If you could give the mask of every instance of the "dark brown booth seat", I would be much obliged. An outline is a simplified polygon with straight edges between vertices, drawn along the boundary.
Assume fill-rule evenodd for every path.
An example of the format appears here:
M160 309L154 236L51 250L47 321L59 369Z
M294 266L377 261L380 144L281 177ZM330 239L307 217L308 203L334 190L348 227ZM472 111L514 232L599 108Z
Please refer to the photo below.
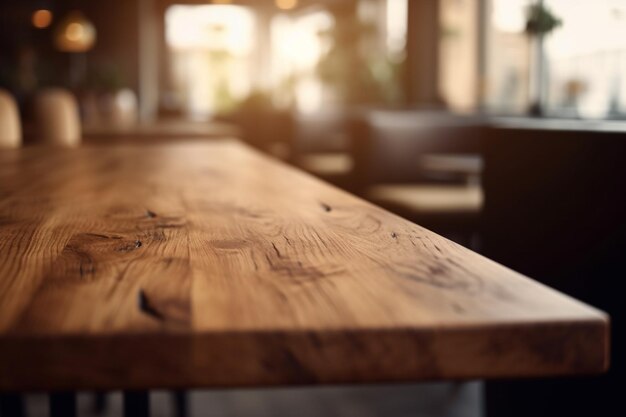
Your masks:
M477 231L477 223L482 207L483 195L480 183L481 159L479 155L480 144L481 119L454 115L445 112L423 111L370 111L353 124L353 143L357 164L356 178L359 183L359 191L365 198L417 223L455 238L459 238L459 233L467 237Z
M487 388L488 416L624 416L626 409L622 397L626 366L625 320L623 282L626 277L626 148L626 125L613 123L519 119L493 121L486 138L484 226L481 233L483 254L516 270L528 274L557 289L608 311L612 318L612 364L608 375L593 378L498 382L488 383Z

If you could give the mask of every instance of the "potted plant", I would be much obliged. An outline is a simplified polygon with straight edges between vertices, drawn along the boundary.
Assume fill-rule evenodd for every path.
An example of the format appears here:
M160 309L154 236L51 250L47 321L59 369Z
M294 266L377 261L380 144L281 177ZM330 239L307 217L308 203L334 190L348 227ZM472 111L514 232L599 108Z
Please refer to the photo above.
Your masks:
M533 41L536 55L535 64L531 70L534 70L535 86L534 91L531 92L531 103L529 113L534 116L540 116L544 113L542 105L544 92L545 68L544 43L544 38L549 34L562 25L561 19L554 15L551 10L544 5L543 0L539 0L536 4L530 5L527 11L526 33Z

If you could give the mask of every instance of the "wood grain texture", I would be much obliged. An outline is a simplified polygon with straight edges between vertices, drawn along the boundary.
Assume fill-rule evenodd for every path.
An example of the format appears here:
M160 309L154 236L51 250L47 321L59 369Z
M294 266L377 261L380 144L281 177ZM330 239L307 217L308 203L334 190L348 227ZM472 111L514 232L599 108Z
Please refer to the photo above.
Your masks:
M198 387L338 383L539 376L597 373L608 368L608 318L603 313L549 289L426 230L233 141L146 146L126 145L59 150L32 148L0 152L0 390L28 389Z

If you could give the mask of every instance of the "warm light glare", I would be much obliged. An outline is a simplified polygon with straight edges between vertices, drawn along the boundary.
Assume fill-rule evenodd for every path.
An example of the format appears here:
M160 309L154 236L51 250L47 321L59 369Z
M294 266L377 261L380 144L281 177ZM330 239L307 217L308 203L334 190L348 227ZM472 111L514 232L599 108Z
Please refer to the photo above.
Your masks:
M253 48L255 22L253 13L245 7L230 5L208 5L194 6L176 5L170 7L166 14L166 40L168 45L175 49L207 49L213 51L226 50L235 55L240 56L248 54Z
M284 10L289 10L295 8L298 4L298 0L275 0L275 3L278 8Z
M67 27L65 33L65 37L66 35L67 39L73 42L77 42L81 40L81 39L84 35L85 31L85 29L82 24L74 22L75 23L70 23Z
M53 15L49 10L44 9L40 9L35 11L32 16L32 22L33 26L39 29L43 29L49 27L52 21Z

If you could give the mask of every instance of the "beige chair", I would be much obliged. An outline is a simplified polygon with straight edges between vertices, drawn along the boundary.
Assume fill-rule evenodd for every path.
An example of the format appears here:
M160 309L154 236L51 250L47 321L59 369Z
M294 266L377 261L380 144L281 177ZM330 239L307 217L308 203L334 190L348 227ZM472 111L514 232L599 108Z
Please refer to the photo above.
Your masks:
M0 90L0 149L5 148L16 148L22 145L22 134L18 108L16 103L12 96L7 92L1 89Z
M53 88L44 90L37 94L35 101L35 113L38 135L39 140L50 145L65 147L74 147L79 145L81 141L81 129L78 106L76 99L69 91L57 88Z

